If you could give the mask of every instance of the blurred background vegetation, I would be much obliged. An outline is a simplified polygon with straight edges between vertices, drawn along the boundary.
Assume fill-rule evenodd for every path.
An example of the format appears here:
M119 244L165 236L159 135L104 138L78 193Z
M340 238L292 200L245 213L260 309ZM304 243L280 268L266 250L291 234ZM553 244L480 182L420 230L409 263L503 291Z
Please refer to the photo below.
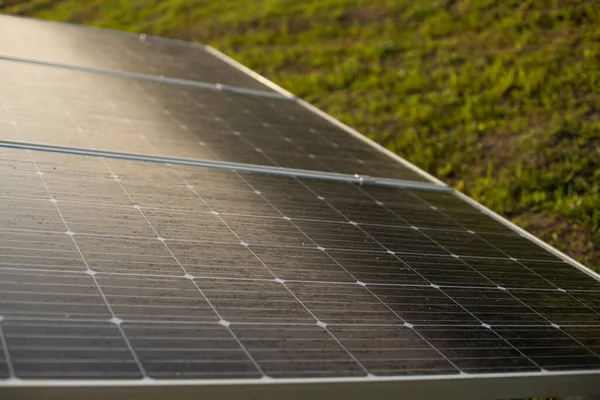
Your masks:
M307 100L515 222L591 267L600 268L600 7L594 0L165 0L0 0L0 11L209 43L294 93Z

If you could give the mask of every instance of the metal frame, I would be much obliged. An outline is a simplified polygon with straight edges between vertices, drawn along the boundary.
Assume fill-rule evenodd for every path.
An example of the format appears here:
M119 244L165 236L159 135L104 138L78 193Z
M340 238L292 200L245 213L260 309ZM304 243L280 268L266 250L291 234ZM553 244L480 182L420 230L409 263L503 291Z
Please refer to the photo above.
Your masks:
M187 159L174 157L156 156L141 154L109 151L32 143L0 140L0 148L6 148L49 152L74 155L100 157L127 160L201 167L275 175L302 178L307 178L363 184L372 184L403 188L451 192L450 188L425 182L392 179L366 176L366 175L336 173L332 172L297 169L230 162L211 160Z
M346 400L356 400L375 395L381 400L396 399L403 394L409 399L491 399L530 396L588 394L600 392L600 369L590 371L480 374L474 375L463 374L448 376L338 378L235 380L147 380L131 381L109 380L65 380L57 381L35 380L16 380L0 381L0 397L15 399L74 399L87 398L91 400L111 397L155 399L196 399L202 396L267 400L276 399L303 399L311 396L317 399L342 398ZM211 54L250 76L283 96L296 101L302 106L341 128L426 178L432 184L422 183L429 189L435 188L452 192L458 197L592 277L600 281L600 275L465 195L454 189L448 188L446 184L315 107L293 95L272 82L209 46L189 44L193 46L201 46ZM135 159L141 161L176 163L192 163L199 166L235 169L234 164L158 157L152 160L142 159L140 155L108 152L96 152L95 156ZM82 154L82 149L76 149L11 142L2 142L6 147L59 152L73 154ZM328 174L334 181L343 175L345 181L349 177L343 174ZM251 165L253 172L274 173L261 166L259 171ZM289 170L274 168L278 174ZM293 174L306 173L311 171L298 170ZM385 182L374 179L374 183L381 184ZM186 42L172 40L182 45ZM319 173L320 179L325 174Z
M452 400L477 400L537 396L565 396L575 393L583 395L600 392L600 370L583 372L554 372L465 375L408 377L327 378L239 380L66 380L62 381L44 380L17 380L0 382L0 397L17 400L77 400L81 399L94 400L112 398L156 400L175 399L191 400L204 398L273 400L328 399L361 400L375 396L377 400L397 400L401 398L413 400L437 400L442 398Z

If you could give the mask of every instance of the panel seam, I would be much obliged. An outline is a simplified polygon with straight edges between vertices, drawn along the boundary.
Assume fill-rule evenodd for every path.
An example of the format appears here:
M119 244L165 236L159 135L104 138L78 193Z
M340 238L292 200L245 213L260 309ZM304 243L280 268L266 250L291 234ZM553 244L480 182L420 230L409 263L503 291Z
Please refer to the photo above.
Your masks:
M386 178L373 177L365 175L340 173L268 166L212 160L194 159L189 159L170 157L108 151L34 143L0 140L0 148L40 151L82 156L101 157L134 161L138 161L212 168L241 172L249 172L300 178L308 178L331 181L346 182L360 185L365 184L412 189L417 189L444 192L452 192L450 188L425 182L401 180Z

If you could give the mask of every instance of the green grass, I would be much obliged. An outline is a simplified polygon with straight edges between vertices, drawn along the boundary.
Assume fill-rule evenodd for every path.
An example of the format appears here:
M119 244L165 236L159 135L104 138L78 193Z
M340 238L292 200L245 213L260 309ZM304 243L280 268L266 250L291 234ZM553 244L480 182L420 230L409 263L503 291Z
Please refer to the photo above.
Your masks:
M4 0L4 11L33 16L198 41L213 45L286 88L304 98L517 223L591 267L600 268L600 7L590 0L224 0L163 0L159 1L111 0Z

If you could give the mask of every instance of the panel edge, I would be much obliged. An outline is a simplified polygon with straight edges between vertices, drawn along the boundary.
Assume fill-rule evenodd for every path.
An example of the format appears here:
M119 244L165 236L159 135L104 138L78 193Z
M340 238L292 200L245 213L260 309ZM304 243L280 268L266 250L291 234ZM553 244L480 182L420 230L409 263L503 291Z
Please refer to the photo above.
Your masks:
M345 182L357 184L368 184L413 189L417 189L444 192L452 192L451 188L426 182L384 178L314 170L278 167L274 166L241 163L225 161L202 159L191 159L166 156L119 152L115 151L61 146L30 142L21 142L4 140L0 140L0 148L46 152L79 156L102 157L132 161L182 165L198 167L257 173L291 177L319 179L323 180Z
M397 400L399 395L410 394L411 400L435 400L442 398L472 400L540 396L588 395L600 392L600 370L582 372L555 372L487 374L465 376L461 375L418 378L411 377L391 378L326 378L300 379L212 380L208 381L180 380L99 381L95 380L77 381L52 381L45 380L33 381L11 380L0 384L0 396L13 399L64 400L86 398L90 400L110 398L142 398L162 400L166 397L177 399L196 399L202 396L213 398L273 400L284 398L299 399L312 398L316 400L330 400L334 398L343 398L347 400L361 400L376 393L379 400Z

